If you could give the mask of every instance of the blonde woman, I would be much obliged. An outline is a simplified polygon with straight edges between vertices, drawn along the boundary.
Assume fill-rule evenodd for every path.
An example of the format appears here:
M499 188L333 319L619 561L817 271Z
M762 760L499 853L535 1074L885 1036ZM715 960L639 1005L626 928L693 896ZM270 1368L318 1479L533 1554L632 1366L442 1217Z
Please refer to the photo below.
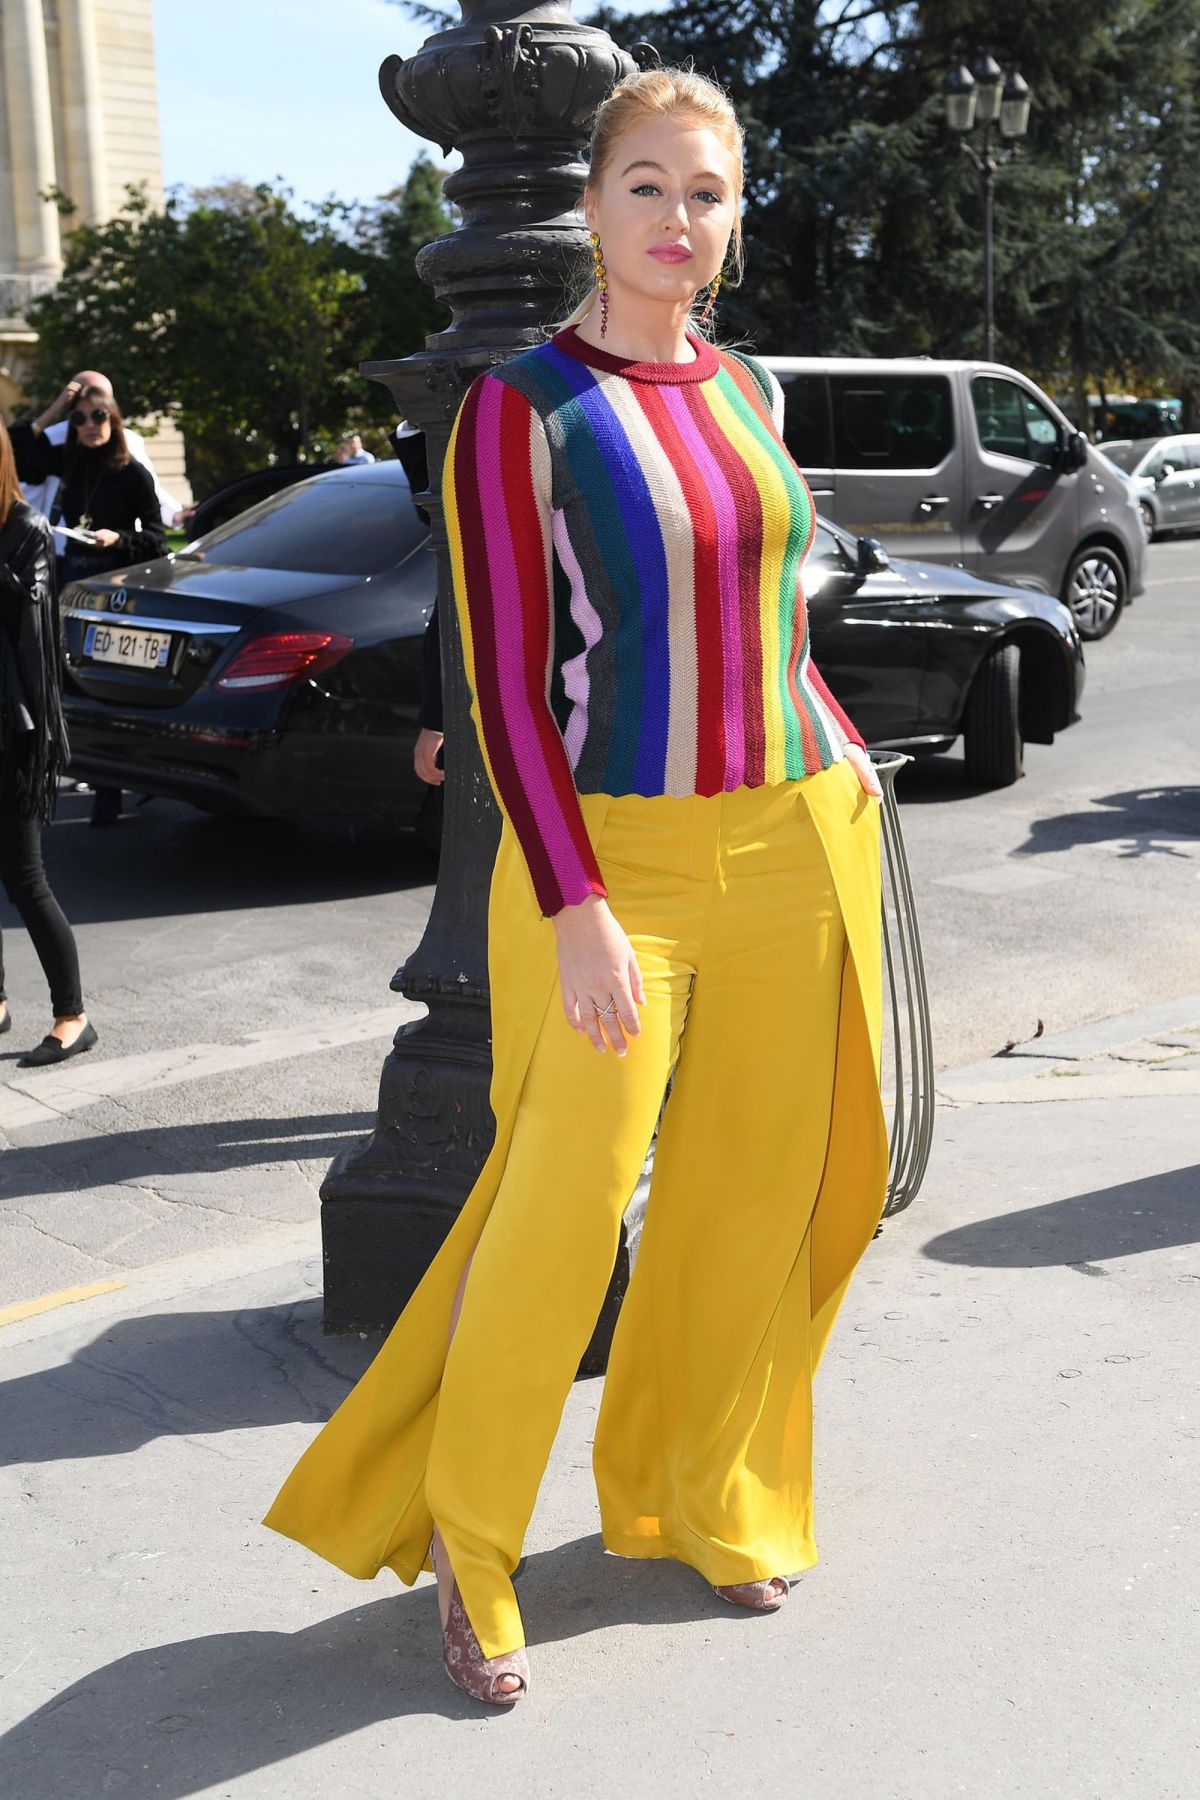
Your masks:
M562 1408L606 1291L620 1229L673 1070L639 1256L614 1339L593 1452L604 1544L616 1554L689 1563L724 1601L765 1612L783 1604L792 1574L813 1565L812 1378L846 1286L882 1212L888 1153L877 1079L880 1014L879 787L861 739L812 666L800 573L815 522L810 494L779 437L778 387L754 359L715 348L703 331L725 271L740 268L741 131L724 92L692 72L652 70L620 83L597 115L584 201L597 285L563 330L472 384L457 418L444 469L445 513L475 721L504 825L489 898L495 1147L443 1247L376 1359L289 1477L266 1521L360 1578L389 1566L407 1583L436 1568L447 1671L478 1699L509 1706L529 1690L523 1624L511 1580Z

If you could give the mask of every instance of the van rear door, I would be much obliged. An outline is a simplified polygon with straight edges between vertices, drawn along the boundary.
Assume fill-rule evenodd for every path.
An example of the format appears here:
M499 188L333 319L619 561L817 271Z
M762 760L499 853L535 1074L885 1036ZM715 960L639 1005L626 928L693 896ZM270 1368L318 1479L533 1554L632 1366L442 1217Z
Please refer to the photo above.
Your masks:
M841 372L834 362L828 376L833 432L835 521L853 534L878 536L897 556L961 565L964 552L962 529L963 469L957 437L951 381L948 373L884 371Z

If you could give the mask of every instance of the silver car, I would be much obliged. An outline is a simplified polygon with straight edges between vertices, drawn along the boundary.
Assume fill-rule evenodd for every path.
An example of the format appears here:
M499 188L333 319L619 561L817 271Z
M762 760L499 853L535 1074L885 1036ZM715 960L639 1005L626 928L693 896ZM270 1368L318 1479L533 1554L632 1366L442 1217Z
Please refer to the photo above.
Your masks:
M855 535L879 537L896 555L953 565L989 580L1035 588L1065 601L1083 638L1101 638L1114 628L1126 603L1143 590L1146 538L1132 486L1029 378L1013 368L990 363L913 358L875 359L761 356L784 388L784 438L813 490L819 510Z
M1105 441L1098 448L1132 481L1147 533L1150 539L1162 533L1200 529L1200 434L1179 434L1162 437Z

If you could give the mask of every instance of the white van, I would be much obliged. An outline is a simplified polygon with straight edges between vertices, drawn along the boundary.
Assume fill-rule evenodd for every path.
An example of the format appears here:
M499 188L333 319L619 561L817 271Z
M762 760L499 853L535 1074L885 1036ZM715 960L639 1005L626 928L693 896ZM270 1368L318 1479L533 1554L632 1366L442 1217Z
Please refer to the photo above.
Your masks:
M1083 638L1102 638L1114 627L1127 601L1143 591L1146 536L1133 486L1072 424L1035 384L1013 368L991 363L920 358L886 359L782 357L759 357L781 382L785 398L784 439L811 486L819 512L858 536L877 536L898 555L950 565L1059 596L1069 607Z

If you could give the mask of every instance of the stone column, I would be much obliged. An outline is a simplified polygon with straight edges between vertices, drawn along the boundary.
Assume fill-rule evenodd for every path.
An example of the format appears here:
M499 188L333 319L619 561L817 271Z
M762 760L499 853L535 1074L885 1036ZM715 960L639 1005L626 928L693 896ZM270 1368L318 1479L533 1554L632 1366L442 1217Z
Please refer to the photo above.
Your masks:
M3 34L5 106L13 172L13 191L17 273L58 277L62 269L58 214L53 202L40 197L57 183L49 77L41 0L4 0L0 13Z
M61 84L66 165L61 185L75 204L81 221L88 224L102 223L107 216L107 192L103 114L99 82L99 54L93 0L59 0Z

